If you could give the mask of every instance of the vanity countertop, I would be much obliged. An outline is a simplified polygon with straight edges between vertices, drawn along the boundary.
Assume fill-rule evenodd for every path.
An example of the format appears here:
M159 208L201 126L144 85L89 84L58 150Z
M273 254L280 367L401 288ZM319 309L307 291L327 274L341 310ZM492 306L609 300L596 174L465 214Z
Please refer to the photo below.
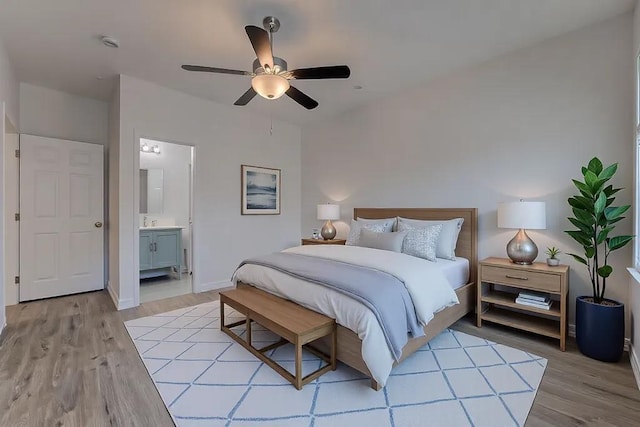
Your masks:
M138 229L142 231L155 230L170 230L179 229L183 229L186 227L180 226L150 226L146 227L141 227Z

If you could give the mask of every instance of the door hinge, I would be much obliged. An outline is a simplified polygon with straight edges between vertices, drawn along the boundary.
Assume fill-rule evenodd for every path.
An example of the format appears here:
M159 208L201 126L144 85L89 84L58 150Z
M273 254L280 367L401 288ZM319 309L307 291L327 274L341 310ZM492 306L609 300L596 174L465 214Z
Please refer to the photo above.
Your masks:
M15 284L19 284L20 282L20 278L19 276L15 276L14 278L14 282Z
M20 151L21 150L17 149L15 151L15 156L16 158L20 158Z
M15 221L20 221L20 213L15 213L14 215Z

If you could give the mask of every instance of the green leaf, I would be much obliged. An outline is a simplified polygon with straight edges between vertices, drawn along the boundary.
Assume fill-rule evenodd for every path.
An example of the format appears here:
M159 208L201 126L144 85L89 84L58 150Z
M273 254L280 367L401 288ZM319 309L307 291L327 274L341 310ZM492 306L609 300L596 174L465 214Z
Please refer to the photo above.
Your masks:
M588 170L592 171L593 172L597 175L601 173L603 168L602 162L596 157L593 157L588 164Z
M583 258L575 254L569 253L568 255L572 256L576 261L585 265L588 265L587 261Z
M564 231L570 236L581 245L584 246L592 246L592 243L590 239L586 237L585 236L585 232L572 230L573 231Z
M605 278L609 277L612 272L613 272L613 268L612 267L608 265L605 265L597 269L597 273L600 277Z
M618 236L612 237L609 239L608 246L610 251L616 250L621 248L623 247L631 241L634 237L635 236L626 235L622 235L624 236Z
M593 183L598 180L598 175L590 170L586 170L588 171L584 174L585 183L591 188L593 187Z
M613 228L614 227L611 227L603 229L598 233L596 240L598 246L599 245L603 243L607 239L608 235L608 234Z
M626 217L619 217L608 221L608 224L611 225L612 225L624 219Z
M630 205L624 205L626 206L612 207L606 208L604 212L605 213L605 217L609 220L611 220L615 219L625 213L630 207Z
M600 216L603 212L606 204L606 198L605 194L601 192L598 197L594 204L594 212L596 216Z
M579 196L574 196L576 197L569 198L568 201L569 205L576 208L580 209L589 210L591 206L592 203L591 203L590 199L586 199L585 197Z
M584 196L588 198L592 198L594 196L591 192L589 187L584 183L580 181L574 179L572 180L574 184L580 191Z
M582 209L574 208L573 207L572 211L574 214L575 218L581 222L586 225L591 226L596 223L593 214L590 212Z
M588 247L585 247L584 249L586 258L589 259L593 258L595 255L595 248L592 246Z
M573 218L568 218L569 221L576 227L586 234L591 234L592 228L591 226L583 223L578 220L579 219Z
M612 187L614 186L610 185L604 188L603 190L607 196L608 197L610 197L621 190L621 188L614 188Z
M614 163L606 168L604 170L597 174L600 179L608 180L609 179L616 173L618 164Z

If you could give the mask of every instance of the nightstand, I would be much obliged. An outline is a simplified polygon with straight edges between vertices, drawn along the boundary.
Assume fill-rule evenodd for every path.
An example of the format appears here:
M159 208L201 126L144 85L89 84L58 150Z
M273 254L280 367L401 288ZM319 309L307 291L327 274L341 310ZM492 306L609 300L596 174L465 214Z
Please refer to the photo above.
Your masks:
M301 240L301 245L345 245L346 241L345 239L336 239L330 240L318 239L304 238L302 239Z
M477 294L477 326L481 328L483 320L492 322L550 337L560 339L560 350L565 351L567 327L567 300L569 289L569 267L565 265L551 267L544 263L534 263L530 265L513 264L510 260L501 258L487 258L479 263L479 276ZM553 301L550 310L518 304L515 301L520 290L530 290L550 295Z

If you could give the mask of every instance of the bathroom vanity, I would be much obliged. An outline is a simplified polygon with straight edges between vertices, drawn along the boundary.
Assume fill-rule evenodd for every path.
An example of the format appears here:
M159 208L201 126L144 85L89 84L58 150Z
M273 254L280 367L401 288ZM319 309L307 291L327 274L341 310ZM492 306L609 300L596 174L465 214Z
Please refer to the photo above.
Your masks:
M141 227L139 233L140 244L139 245L139 260L140 278L146 278L170 275L174 268L180 279L182 270L181 266L182 248L182 227L178 226L157 226L153 227Z

